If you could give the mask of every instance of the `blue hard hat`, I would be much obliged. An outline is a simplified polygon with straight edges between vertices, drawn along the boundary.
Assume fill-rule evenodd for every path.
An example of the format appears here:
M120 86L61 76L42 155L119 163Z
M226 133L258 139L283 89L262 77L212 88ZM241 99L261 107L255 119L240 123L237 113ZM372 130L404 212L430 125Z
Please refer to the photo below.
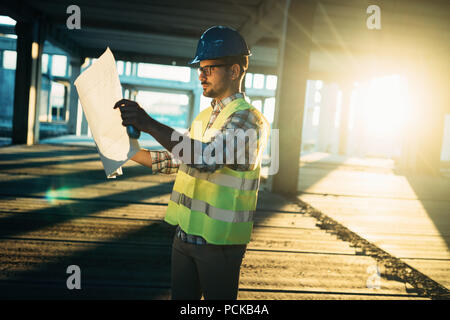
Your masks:
M213 26L205 31L200 38L198 44L195 58L189 64L194 64L204 60L210 60L230 56L239 56L243 55L247 56L251 55L250 51L243 37L235 30L231 28L223 26Z

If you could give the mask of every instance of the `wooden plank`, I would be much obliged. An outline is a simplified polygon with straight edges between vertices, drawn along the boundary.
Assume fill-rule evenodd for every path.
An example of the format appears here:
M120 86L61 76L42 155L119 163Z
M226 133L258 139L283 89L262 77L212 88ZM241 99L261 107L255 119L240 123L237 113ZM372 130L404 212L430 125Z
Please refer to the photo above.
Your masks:
M401 259L410 265L418 270L423 270L425 274L426 274L434 280L438 282L450 290L450 260L438 260L416 259Z
M426 298L422 298L411 296L404 297L383 295L372 295L372 296L353 294L341 294L311 293L313 292L306 293L262 292L248 292L243 290L239 290L238 299L245 300L369 300L367 299L374 300L430 300Z
M268 254L264 252L254 252L250 251L246 253L241 270L241 276L240 280L242 287L267 288L275 289L296 290L337 291L355 293L373 292L382 293L406 293L405 285L396 281L388 280L381 278L381 289L371 289L367 288L367 281L369 277L368 268L376 266L376 262L372 258L364 256L341 256L321 255L274 253Z

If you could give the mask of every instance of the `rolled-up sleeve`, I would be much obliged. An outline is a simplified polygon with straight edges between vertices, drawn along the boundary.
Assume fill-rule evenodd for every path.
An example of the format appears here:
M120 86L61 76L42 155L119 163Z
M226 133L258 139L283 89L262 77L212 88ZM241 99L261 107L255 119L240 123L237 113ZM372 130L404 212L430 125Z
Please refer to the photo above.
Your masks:
M154 174L161 173L166 174L170 174L177 173L180 165L181 161L177 159L169 152L164 150L160 151L154 151L150 151L150 155L152 159L152 173Z

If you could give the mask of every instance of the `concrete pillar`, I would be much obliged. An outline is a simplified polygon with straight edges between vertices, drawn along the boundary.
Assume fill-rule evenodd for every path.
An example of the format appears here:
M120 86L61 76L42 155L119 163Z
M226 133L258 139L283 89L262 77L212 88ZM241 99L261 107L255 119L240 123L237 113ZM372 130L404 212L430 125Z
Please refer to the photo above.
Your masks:
M76 88L74 84L75 80L80 74L81 67L82 63L82 59L73 59L73 57L70 61L70 68L71 72L70 77L69 102L69 108L68 131L69 134L76 134L77 121L78 113L78 96Z
M279 130L279 172L273 177L272 190L279 193L290 194L296 193L298 187L301 140L306 89L306 85L308 78L311 48L312 44L311 37L312 33L313 19L316 7L316 2L312 0L302 1L291 1L287 0L286 7L288 13L285 17L283 37L280 47L278 81L274 128Z
M332 152L332 141L334 125L335 109L336 104L334 91L332 85L325 83L320 91L322 98L320 104L320 114L318 140L318 151L330 153Z
M417 61L415 74L411 74L408 80L411 105L409 109L409 116L406 128L406 132L402 146L401 167L410 173L427 174L437 176L440 174L441 156L443 140L445 113L448 112L449 95L448 90L448 74L442 71L448 68L448 63L442 58L427 56Z
M15 29L17 36L17 58L14 97L14 107L12 133L12 143L32 145L39 141L39 122L38 118L39 114L39 100L41 77L41 61L45 37L45 29L41 23L36 21L32 22L17 22Z
M342 99L340 119L339 130L339 148L338 155L347 155L348 135L348 129L350 109L350 105L352 90L352 86L349 81L344 81L340 85L342 92Z
M444 128L444 113L450 113L450 100L449 85L450 77L449 66L450 44L448 40L448 32L442 32L448 29L448 19L439 19L425 20L417 26L417 15L404 14L402 24L391 24L391 34L400 34L396 38L397 55L396 64L402 68L402 74L407 76L408 93L407 116L404 133L400 163L402 171L411 174L423 174L440 175L440 161L442 149ZM433 7L429 13L435 10L448 13L448 3ZM399 13L405 6L406 12L410 3L406 2L398 8ZM409 36L405 36L404 25L410 25L407 31Z
M133 76L136 77L138 73L138 63L134 62L132 63L131 64L131 75L129 76Z

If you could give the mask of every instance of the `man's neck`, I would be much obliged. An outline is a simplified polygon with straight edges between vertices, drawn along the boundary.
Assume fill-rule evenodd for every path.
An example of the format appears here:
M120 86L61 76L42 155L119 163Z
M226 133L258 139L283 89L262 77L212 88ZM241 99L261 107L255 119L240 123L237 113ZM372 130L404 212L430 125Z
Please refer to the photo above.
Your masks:
M238 93L242 93L241 92L240 90L233 90L235 91L231 91L223 95L222 95L219 97L214 98L216 104L222 100L223 100L229 97Z

